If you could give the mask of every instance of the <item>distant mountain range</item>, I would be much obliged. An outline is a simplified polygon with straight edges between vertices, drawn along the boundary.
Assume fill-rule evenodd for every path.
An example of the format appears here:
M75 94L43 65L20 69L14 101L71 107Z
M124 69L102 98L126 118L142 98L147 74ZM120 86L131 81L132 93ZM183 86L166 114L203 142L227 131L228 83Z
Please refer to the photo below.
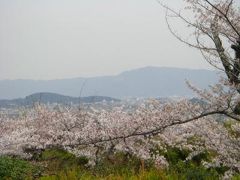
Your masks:
M35 104L35 103L48 104L52 104L54 103L68 105L84 103L94 103L106 101L107 102L112 102L112 101L116 102L120 101L120 100L113 98L101 96L97 96L81 97L74 97L66 96L54 93L36 93L31 95L24 97L26 98L21 98L9 100L0 100L0 107L8 108L12 107L27 106L31 106Z
M201 88L205 88L214 83L218 81L218 76L217 71L184 69L178 68L154 67L147 67L143 68L127 71L115 76L108 76L85 78L62 79L56 80L0 80L0 99L5 99L22 98L30 94L41 92L48 92L62 94L68 96L80 97L89 96L106 96L115 98L136 97L158 97L181 96L191 96L194 94L188 88L185 83L185 80L188 80L194 84Z

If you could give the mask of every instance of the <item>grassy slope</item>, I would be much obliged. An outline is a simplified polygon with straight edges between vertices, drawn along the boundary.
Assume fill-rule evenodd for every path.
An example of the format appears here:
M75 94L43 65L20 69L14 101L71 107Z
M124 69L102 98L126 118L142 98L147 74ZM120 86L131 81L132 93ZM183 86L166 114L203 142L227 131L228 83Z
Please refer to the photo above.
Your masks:
M169 147L167 152L156 151L153 153L158 153L165 156L169 163L169 169L156 169L151 161L144 161L137 158L120 152L113 155L109 158L108 156L103 156L96 166L92 167L87 167L88 159L84 157L78 157L63 150L53 149L46 150L41 154L30 161L23 160L15 157L0 157L0 179L15 179L13 180L28 179L53 180L98 179L124 180L127 179L133 180L137 179L148 180L169 179L171 180L178 179L182 180L187 179L219 179L227 169L226 167L220 167L207 169L201 165L200 160L211 161L211 154L207 151L195 157L190 161L185 161L186 158L189 152L185 150L181 150ZM234 179L240 179L240 176L235 175Z

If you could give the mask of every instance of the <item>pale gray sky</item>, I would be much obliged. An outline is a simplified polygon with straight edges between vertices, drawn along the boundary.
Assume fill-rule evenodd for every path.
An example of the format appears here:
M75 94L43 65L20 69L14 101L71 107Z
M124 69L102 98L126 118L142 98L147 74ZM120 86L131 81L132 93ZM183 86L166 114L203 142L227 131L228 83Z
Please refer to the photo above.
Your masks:
M180 67L200 69L210 67L203 59L198 51L190 48L179 42L171 35L167 28L164 17L164 11L160 5L154 0L0 0L0 79L17 79L21 78L36 79L49 79L118 74L123 71L146 66L163 66ZM177 7L182 0L171 0L171 5Z

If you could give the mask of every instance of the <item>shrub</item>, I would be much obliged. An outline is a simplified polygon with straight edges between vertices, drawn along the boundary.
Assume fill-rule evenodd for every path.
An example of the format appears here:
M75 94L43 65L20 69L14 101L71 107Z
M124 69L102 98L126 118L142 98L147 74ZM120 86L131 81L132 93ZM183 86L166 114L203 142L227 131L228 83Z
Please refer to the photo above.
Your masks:
M104 155L100 160L96 166L94 167L92 171L96 174L106 175L113 174L117 174L121 175L130 176L138 173L142 166L148 166L148 163L140 160L140 159L135 156L121 152L117 152L117 153L110 155Z
M31 177L34 173L35 169L36 170L33 165L31 165L28 161L22 160L18 158L14 158L5 156L1 156L3 157L0 157L0 179L11 179L15 180L27 179L27 177Z
M73 154L68 152L68 151L61 149L54 148L52 149L47 149L40 154L39 162L40 161L47 161L48 167L47 165L48 171L54 172L59 171L60 171L64 169L79 168L80 168L87 164L88 163L88 159L85 157L77 157Z

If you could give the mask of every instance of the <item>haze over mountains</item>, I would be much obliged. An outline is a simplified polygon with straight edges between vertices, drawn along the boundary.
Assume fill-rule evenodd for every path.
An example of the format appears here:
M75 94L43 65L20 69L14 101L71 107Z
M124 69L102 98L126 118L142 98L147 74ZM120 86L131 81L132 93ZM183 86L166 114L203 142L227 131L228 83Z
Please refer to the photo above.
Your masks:
M181 96L192 96L193 94L186 85L185 80L188 80L199 87L204 88L211 84L217 82L219 74L215 71L205 70L196 70L176 68L156 67L147 67L143 68L127 71L115 76L108 76L85 78L62 79L56 80L0 80L0 99L7 99L22 98L31 94L41 92L48 92L62 94L68 96L80 97L91 96L106 96L115 98L138 97L158 97Z
M47 104L53 104L72 105L78 105L81 103L99 103L104 101L107 102L119 102L119 100L114 98L107 97L101 96L96 96L80 97L76 97L66 96L54 93L36 93L31 95L24 97L26 98L20 98L9 100L0 100L0 107L5 108L10 108L22 106L32 106L36 103Z

